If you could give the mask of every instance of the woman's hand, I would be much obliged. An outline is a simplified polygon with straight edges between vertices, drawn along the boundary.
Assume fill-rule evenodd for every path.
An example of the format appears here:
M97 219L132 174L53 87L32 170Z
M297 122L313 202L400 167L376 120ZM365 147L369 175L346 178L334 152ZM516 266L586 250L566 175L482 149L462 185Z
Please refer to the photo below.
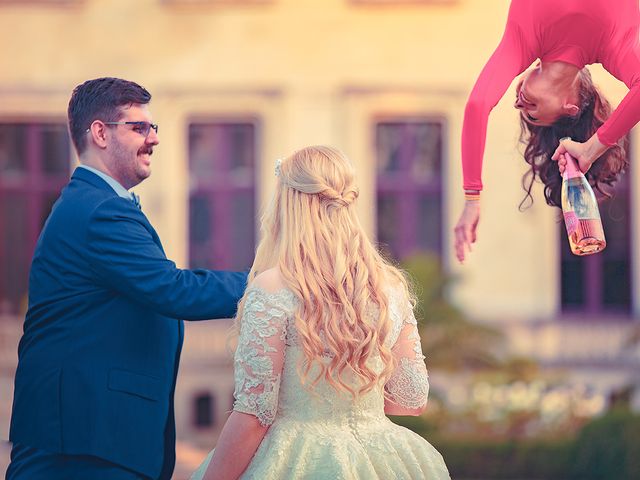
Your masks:
M476 232L480 214L480 200L467 200L462 213L454 229L455 239L454 245L457 259L463 264L466 252L472 250L471 245L476 242L477 236Z
M568 153L577 161L579 169L584 173L588 171L597 158L598 158L609 148L600 142L595 133L587 142L582 143L573 141L569 138L563 138L551 158L558 163L560 174L563 174L566 166L566 160L563 154Z

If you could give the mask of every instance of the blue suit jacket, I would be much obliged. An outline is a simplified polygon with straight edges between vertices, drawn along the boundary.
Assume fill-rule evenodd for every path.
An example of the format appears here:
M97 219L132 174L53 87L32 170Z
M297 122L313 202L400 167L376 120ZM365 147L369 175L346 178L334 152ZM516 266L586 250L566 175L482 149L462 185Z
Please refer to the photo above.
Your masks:
M246 273L178 269L165 255L157 234L143 213L130 201L120 197L100 177L85 169L77 169L54 206L36 246L29 278L29 306L19 347L10 435L10 441L57 453L94 455L155 478L171 474L175 461L175 430L173 397L183 336L182 319L191 320L232 317L246 285Z

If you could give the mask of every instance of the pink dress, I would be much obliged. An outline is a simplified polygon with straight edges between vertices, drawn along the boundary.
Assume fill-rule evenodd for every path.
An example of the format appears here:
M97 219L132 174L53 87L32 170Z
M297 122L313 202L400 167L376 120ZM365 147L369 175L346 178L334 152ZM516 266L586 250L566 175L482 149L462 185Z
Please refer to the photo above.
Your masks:
M537 57L545 62L562 61L582 68L587 64L599 63L615 77L625 83L630 90L611 116L597 131L598 138L603 144L612 145L629 131L640 119L640 66L639 25L640 13L637 0L512 0L503 38L479 76L466 105L462 136L462 164L465 189L482 190L481 172L489 113L502 97L515 77L524 71Z

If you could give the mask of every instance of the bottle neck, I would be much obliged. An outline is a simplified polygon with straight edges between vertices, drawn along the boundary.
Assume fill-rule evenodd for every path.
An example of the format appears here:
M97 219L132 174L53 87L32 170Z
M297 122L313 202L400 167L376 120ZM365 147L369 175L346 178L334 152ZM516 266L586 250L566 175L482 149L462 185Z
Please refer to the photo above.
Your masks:
M564 153L565 158L566 160L566 164L564 173L563 177L569 179L583 176L583 174L580 170L576 161L570 154Z

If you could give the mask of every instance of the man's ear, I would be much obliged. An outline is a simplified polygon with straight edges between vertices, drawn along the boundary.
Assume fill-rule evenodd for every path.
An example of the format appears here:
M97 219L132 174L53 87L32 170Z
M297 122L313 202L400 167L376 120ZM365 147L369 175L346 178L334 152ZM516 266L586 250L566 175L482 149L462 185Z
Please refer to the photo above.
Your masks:
M106 148L107 144L106 139L107 130L106 125L102 122L96 119L91 125L89 131L92 140L95 145L102 149Z
M563 110L565 114L574 117L578 115L579 113L579 108L576 104L565 103L563 106Z

